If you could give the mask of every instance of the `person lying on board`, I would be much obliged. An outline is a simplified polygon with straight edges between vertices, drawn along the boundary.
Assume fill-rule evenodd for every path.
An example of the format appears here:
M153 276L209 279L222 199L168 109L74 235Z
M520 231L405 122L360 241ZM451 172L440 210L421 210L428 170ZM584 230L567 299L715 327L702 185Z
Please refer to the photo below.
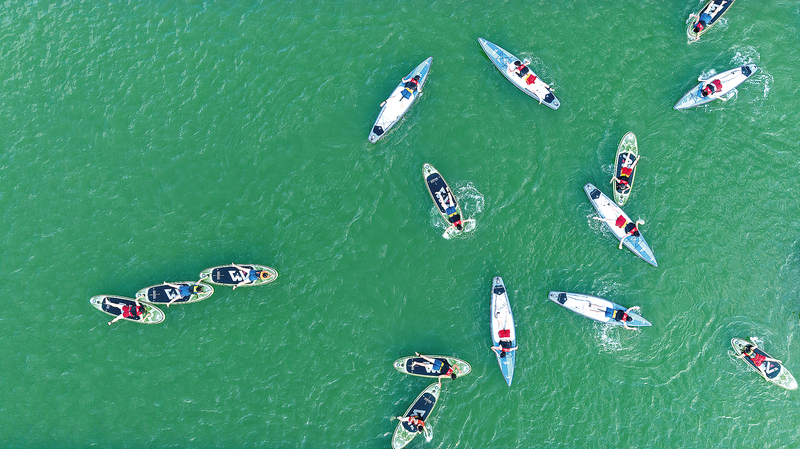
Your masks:
M435 195L448 217L449 222L453 224L458 231L462 230L462 223L460 215L457 213L457 209L452 195L446 193L442 194L443 189L436 192Z
M629 181L634 169L638 163L639 159L640 158L636 158L632 165L629 167L622 166L620 170L620 176L618 179L616 176L612 177L611 182L612 184L615 180L617 183L617 188L619 192L623 193L627 193L631 188ZM627 164L629 160L630 153L628 153L625 164Z
M778 364L782 364L782 362L776 359L767 356L763 354L756 353L757 345L754 343L750 343L744 347L741 354L737 355L737 358L741 358L748 357L759 370L763 373L766 368L766 366L762 364L765 362L773 362Z
M240 282L233 286L232 289L235 290L239 286L256 282L256 281L269 279L270 273L265 270L257 270L253 268L245 268L232 263L231 266L237 269L245 275L245 278Z
M408 99L412 98L413 94L419 90L421 93L420 82L420 75L415 75L414 77L404 78L400 81L404 84L404 88L397 94L390 96L390 98L382 102L380 105L382 108L390 99L399 98L398 101L402 101L403 98Z
M516 346L511 347L512 343L509 339L510 337L510 330L507 329L499 331L500 337L499 346L492 346L491 348L499 357L504 358L508 355L506 354L519 348Z
M634 224L622 215L621 215L614 219L605 219L597 216L593 217L594 219L608 223L613 224L619 228L624 229L626 235L620 240L619 249L622 249L623 243L625 239L631 236L637 237L641 236L637 225L645 224L645 220L637 220Z
M144 318L146 311L145 307L141 305L137 299L135 300L135 306L111 302L105 297L104 302L105 305L119 309L120 312L112 321L108 322L108 326L123 318L127 318L133 320L140 320Z
M712 16L705 12L703 12L698 18L698 22L695 25L692 31L696 34L700 33L707 25L712 19ZM697 17L697 16L693 14L692 17Z
M201 285L197 284L192 285L182 284L172 284L165 281L164 284L165 285L178 290L180 296L174 298L169 301L166 305L168 307L176 301L181 300L189 300L192 295L202 293L203 290Z
M530 70L527 65L529 63L528 61L522 62L517 60L512 63L508 64L507 69L510 74L516 74L518 77L523 78L530 72Z
M424 432L425 422L420 415L415 414L410 416L406 417L399 416L395 418L402 422L406 422L412 425L416 426L416 432L420 433Z
M447 364L448 369L447 372L442 372L443 362L439 359L432 358L415 352L416 356L423 358L426 362L413 361L410 367L420 366L426 368L427 371L433 373L440 373L437 377L440 385L442 378L450 377L452 380L457 378L456 368Z
M718 96L722 89L722 85L720 79L716 79L706 84L701 88L701 95L704 97L711 97Z
M621 322L625 329L633 329L627 325L627 322L634 320L629 315L630 312L635 309L639 309L638 305L633 307L631 307L624 311L620 310L614 310L612 314L611 318L618 322Z

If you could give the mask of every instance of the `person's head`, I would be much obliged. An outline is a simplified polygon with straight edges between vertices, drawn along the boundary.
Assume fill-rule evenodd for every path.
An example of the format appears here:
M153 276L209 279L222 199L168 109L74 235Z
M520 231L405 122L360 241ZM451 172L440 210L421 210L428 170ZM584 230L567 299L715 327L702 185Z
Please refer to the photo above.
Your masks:
M415 75L413 79L416 81L419 81L421 79L420 76L421 75Z
M507 354L505 351L501 351L500 354L500 358L505 358Z
M695 26L693 30L696 33L700 33L705 27L703 23L702 22L698 22Z
M522 66L521 61L517 60L518 61L514 61L514 65L515 67L519 67L521 64Z
M640 232L639 232L638 228L634 228L632 234L634 237L638 237L640 236Z
M457 374L454 372L452 373L451 373L450 377L455 380L457 378Z
M196 284L192 287L192 290L190 290L194 293L200 293L202 292L202 288L200 285Z
M259 273L259 277L261 280L265 280L269 277L269 273L265 270Z

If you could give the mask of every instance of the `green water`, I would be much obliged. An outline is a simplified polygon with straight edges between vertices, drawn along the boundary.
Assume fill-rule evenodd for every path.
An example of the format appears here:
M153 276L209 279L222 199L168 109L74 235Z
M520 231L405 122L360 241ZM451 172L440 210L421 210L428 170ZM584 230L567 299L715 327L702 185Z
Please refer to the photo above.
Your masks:
M460 448L497 447L794 447L799 437L798 394L770 385L729 354L731 337L758 335L764 348L800 376L798 304L800 261L798 213L798 2L789 0L739 1L699 43L687 45L684 20L703 5L698 1L476 2L103 2L63 1L0 4L0 144L0 200L5 224L0 265L5 291L0 317L0 447L262 447L266 448L389 447L394 421L429 382L395 372L391 361L414 351L458 356L472 363L474 373L446 384L432 418L434 440L415 439L408 447ZM138 289L163 281L194 280L203 268L232 262L269 264L281 272L277 283L257 288L225 289L197 304L170 307L163 325L114 324L88 304L97 293L133 296ZM642 158L626 213L647 221L642 229L660 265L654 269L626 250L597 222L582 187L588 180L607 192L617 143L627 130L636 133ZM519 347L514 384L507 388L489 348L489 288L495 275L504 277L515 313ZM641 310L654 326L637 333L603 327L547 301L549 289L598 295ZM532 60L534 70L554 86L563 106L556 112L541 106L509 84L482 53L478 36ZM405 119L375 146L366 137L379 108L401 77L430 55L434 64L424 94ZM761 67L733 100L682 113L671 109L701 73L720 72L749 61ZM439 168L478 227L468 235L447 240L421 178L424 161Z

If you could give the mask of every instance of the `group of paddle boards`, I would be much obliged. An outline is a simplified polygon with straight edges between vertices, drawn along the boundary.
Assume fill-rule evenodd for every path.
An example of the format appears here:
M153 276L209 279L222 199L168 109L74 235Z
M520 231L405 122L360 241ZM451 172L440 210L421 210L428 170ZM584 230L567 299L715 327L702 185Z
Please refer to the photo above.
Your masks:
M759 68L754 64L745 64L714 75L698 77L699 83L692 88L675 104L674 109L679 110L703 105L718 99L726 101L736 94L735 88L754 75ZM790 372L786 369L780 361L774 359L756 345L755 339L750 340L739 338L732 338L731 343L736 357L742 359L751 368L759 373L765 379L785 389L794 390L798 388L797 382ZM698 41L700 37L712 28L728 10L736 0L709 0L698 13L692 13L687 21L687 36L690 43Z
M392 449L402 449L420 433L424 433L429 442L432 437L432 431L427 421L440 396L441 386L441 379L448 378L455 379L469 374L473 369L468 362L451 356L431 355L422 355L417 353L413 356L406 356L394 361L393 366L399 372L414 376L433 378L439 380L423 390L403 415L396 418L399 420L392 438ZM491 348L495 355L505 381L510 386L513 378L517 346L514 320L507 292L502 278L498 276L492 279L490 294L490 314Z
M454 357L437 355L417 355L404 357L396 360L393 365L396 370L402 373L414 376L439 379L437 381L427 386L411 404L403 415L396 417L399 421L395 429L392 439L392 449L401 449L409 443L420 433L424 434L427 441L431 441L433 437L432 428L428 421L435 406L440 398L442 377L454 379L471 373L472 368L468 362Z
M478 38L479 45L491 61L507 80L523 92L551 109L557 110L562 103L555 97L553 88L539 77L530 66L530 59L521 59L498 45L483 38ZM397 124L421 95L429 74L433 57L428 57L404 77L386 100L381 103L381 108L368 136L369 143L377 143L393 126ZM703 105L718 99L726 101L735 94L735 88L754 74L759 68L754 64L745 64L712 76L698 78L699 84L691 89L675 104L674 109L679 110ZM710 0L699 12L691 14L688 20L687 36L690 42L695 42L715 25L728 10L735 0Z
M99 310L114 317L108 324L110 325L117 321L122 320L146 324L157 324L164 321L165 313L156 306L161 305L169 306L177 304L187 304L201 301L211 296L215 290L211 284L222 286L238 287L263 285L275 281L278 276L277 271L268 266L253 264L230 264L206 269L201 272L198 281L166 282L141 289L137 292L134 298L112 295L97 295L90 298L90 304Z
M698 77L699 83L691 89L674 105L674 109L678 110L701 106L718 99L726 101L733 97L736 92L735 88L755 74L758 68L755 64L745 64L715 75ZM735 0L709 0L698 13L691 14L688 20L687 35L690 43L695 42L721 19Z

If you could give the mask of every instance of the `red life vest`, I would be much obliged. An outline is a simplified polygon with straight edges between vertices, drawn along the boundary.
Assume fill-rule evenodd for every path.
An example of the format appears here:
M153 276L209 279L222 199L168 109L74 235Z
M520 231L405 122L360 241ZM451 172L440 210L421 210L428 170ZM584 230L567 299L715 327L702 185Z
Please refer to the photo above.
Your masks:
M718 92L722 90L722 85L720 81L721 80L716 79L712 81L712 83L715 87L716 91Z
M529 75L526 79L526 83L527 85L531 85L534 84L537 78L537 77L533 75Z
M621 170L621 176L628 177L632 174L632 169L628 167L622 167Z
M751 359L756 367L760 366L763 361L764 363L765 358L767 357L761 354L755 353L754 354L751 358Z
M627 222L627 220L624 216L620 215L617 219L615 224L616 224L617 227L622 228L624 227Z

